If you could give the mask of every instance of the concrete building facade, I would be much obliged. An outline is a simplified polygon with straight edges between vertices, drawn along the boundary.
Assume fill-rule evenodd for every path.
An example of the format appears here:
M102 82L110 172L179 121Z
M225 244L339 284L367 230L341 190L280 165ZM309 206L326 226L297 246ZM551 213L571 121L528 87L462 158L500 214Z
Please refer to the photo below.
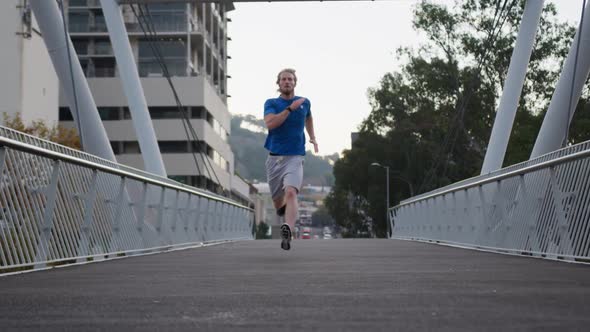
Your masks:
M228 140L230 132L231 117L227 105L227 11L234 8L230 5L204 3L194 4L180 3L150 4L141 12L135 7L135 14L129 5L122 5L121 8L149 110L168 176L180 182L216 191L222 189L229 193L233 187L234 159ZM118 162L139 168L145 169L123 89L99 0L68 0L66 9L68 29ZM161 53L178 96L179 101L198 137L187 136L178 104L154 50L155 42ZM64 95L60 94L59 102L60 106L59 118L61 123L68 126L74 126ZM157 33L156 37L145 34L140 25L142 15L148 18Z
M25 0L2 0L0 4L0 41L2 48L0 55L0 71L2 75L0 90L0 121L4 113L12 118L18 113L26 124L34 120L41 120L50 126L57 123L57 112L59 83L48 53L34 18Z

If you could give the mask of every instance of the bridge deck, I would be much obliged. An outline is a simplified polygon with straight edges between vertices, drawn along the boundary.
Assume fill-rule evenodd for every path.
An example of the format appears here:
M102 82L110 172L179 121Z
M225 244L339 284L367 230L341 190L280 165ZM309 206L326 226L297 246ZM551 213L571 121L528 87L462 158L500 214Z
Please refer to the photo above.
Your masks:
M466 330L585 329L590 323L590 266L480 252L413 242L386 240L339 240L328 241L298 240L289 253L280 250L278 241L248 241L58 269L0 278L0 326L3 331L31 329L56 330L214 330L411 330Z

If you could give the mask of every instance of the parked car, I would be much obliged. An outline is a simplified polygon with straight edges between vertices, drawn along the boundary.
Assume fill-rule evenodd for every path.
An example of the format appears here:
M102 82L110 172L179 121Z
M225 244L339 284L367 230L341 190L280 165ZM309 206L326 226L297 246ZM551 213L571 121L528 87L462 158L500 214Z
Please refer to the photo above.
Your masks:
M323 239L332 239L332 235L330 233L326 233L323 235Z
M303 232L301 236L301 239L311 239L311 236L309 232Z

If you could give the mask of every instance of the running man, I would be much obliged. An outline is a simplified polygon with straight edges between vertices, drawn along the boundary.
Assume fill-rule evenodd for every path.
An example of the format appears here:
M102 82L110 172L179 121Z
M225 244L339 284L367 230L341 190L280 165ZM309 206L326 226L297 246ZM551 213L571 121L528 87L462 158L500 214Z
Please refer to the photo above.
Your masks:
M298 211L298 205L297 196L302 184L303 176L303 167L305 151L305 138L304 127L307 131L310 141L314 146L314 151L318 154L318 146L315 137L310 100L295 95L294 89L297 83L297 78L294 69L283 69L278 73L276 82L279 88L280 96L266 100L264 107L264 120L268 130L265 146L269 153L266 163L266 171L274 206L279 216L284 216L284 222L281 226L281 248L289 251L293 231Z

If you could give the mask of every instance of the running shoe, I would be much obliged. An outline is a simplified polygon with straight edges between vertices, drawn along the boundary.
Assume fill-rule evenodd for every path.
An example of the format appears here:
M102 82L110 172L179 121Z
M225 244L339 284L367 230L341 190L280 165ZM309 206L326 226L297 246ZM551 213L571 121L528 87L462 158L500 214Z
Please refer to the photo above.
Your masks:
M290 227L288 224L284 223L281 226L281 237L282 239L281 244L281 248L285 250L290 250L290 248L291 236L292 236Z

